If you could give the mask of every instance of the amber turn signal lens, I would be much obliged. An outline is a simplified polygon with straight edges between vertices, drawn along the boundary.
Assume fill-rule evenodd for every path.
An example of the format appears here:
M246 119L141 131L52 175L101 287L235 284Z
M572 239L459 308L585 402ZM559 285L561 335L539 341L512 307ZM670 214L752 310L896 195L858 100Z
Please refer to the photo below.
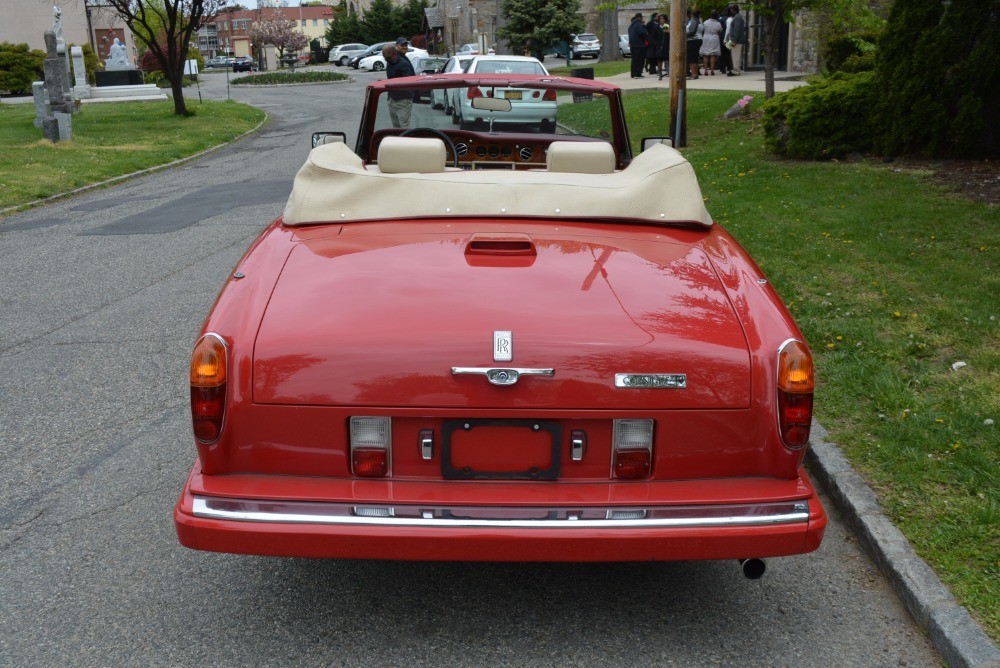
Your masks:
M778 388L788 393L812 393L814 389L814 372L812 358L808 348L804 343L796 340L791 340L782 347L779 353L778 366Z
M227 365L225 344L221 338L212 334L206 334L198 342L192 354L190 370L190 386L199 388L216 387L226 384L227 376Z

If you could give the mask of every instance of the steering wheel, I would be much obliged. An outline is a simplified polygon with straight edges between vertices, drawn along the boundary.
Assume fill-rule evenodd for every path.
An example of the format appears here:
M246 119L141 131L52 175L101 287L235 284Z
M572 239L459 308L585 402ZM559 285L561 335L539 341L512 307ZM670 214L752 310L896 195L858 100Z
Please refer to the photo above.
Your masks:
M435 128L427 127L416 127L405 130L397 136L404 137L419 132L424 132L432 134L438 137L444 141L448 149L452 150L453 162L452 167L459 168L459 156L454 141L445 133Z

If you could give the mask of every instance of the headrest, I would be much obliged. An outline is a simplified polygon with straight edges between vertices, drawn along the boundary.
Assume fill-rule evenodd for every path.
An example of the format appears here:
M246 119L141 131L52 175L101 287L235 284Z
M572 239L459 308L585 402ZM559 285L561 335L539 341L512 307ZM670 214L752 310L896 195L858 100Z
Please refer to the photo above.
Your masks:
M444 171L446 159L446 149L444 143L439 139L433 138L401 137L387 136L380 142L378 152L378 167L380 172L385 174L394 173L431 173Z
M583 142L555 141L550 144L547 151L547 170L555 172L583 173L592 174L608 174L614 172L615 166L615 153L611 144L603 141Z

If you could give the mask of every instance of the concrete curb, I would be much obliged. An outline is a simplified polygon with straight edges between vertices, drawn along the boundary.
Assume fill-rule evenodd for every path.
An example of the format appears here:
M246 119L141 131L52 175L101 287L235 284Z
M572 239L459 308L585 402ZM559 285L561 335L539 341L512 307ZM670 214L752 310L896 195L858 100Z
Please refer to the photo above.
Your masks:
M826 440L829 433L815 421L806 460L813 477L823 486L866 551L886 577L914 619L928 634L934 646L951 668L1000 668L1000 650L963 606L959 605L952 594L925 561L917 555L911 544L883 513L873 491L853 468L837 445Z
M235 143L256 132L269 121L270 117L265 111L265 117L256 126L226 142L216 145L192 155L166 163L80 187L72 190L22 204L0 209L0 227L2 227L2 218L8 214L29 209L39 205L43 205L64 198L107 186L115 183L169 168L188 162Z

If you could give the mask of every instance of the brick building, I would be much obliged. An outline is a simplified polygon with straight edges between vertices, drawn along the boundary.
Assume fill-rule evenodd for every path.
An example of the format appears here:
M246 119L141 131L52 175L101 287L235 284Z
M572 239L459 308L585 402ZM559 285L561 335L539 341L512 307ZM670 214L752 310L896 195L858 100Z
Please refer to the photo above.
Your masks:
M227 53L236 56L256 56L248 36L248 30L252 24L264 18L281 18L295 23L298 30L305 34L308 40L319 39L321 46L326 46L325 34L332 17L332 7L323 5L268 8L251 10L225 11L219 14L211 21L202 26L198 33L198 49L205 58Z

